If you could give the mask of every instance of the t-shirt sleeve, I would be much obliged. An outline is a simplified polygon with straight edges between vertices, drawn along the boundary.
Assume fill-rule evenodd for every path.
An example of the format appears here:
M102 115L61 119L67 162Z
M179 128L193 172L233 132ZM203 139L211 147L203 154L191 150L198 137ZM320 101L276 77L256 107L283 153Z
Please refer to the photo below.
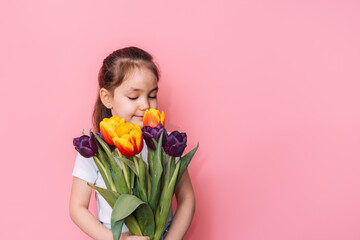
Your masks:
M97 179L97 167L95 163L93 158L87 158L83 157L79 152L76 157L75 163L72 175L79 178L84 180L90 183L95 183Z

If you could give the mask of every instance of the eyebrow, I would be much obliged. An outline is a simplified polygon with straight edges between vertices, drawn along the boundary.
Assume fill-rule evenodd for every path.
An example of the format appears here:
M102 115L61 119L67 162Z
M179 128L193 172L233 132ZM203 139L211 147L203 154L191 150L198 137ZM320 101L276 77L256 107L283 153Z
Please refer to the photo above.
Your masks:
M141 92L144 90L140 89L131 87L130 90L132 91ZM149 92L151 92L155 91L156 89L156 91L160 88L156 87Z

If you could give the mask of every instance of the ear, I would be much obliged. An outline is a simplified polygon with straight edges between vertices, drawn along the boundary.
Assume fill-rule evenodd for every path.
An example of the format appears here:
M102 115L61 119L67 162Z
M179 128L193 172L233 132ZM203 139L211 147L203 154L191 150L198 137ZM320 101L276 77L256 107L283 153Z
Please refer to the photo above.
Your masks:
M103 88L101 88L99 92L99 95L102 102L106 108L111 109L113 107L112 104L112 97L110 93L107 89Z

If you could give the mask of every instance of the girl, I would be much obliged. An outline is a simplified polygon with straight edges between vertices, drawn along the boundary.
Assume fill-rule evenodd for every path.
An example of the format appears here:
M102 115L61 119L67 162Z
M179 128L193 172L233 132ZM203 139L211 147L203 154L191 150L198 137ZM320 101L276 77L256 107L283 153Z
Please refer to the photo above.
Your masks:
M99 132L99 124L102 119L116 115L124 119L128 122L142 126L142 120L146 109L153 108L157 109L157 98L159 75L159 71L150 54L136 47L128 47L116 51L111 54L104 60L98 76L99 84L99 93L97 101L94 108L93 117L93 126L94 132ZM70 203L70 215L74 223L88 235L97 240L112 240L112 234L110 227L111 208L100 194L96 194L98 205L98 220L92 215L88 209L92 189L87 184L87 182L94 183L98 186L105 188L105 184L94 162L93 158L85 158L78 154L76 158L75 165L73 172L73 179ZM169 240L182 239L190 225L195 211L195 198L192 186L187 170L183 175L175 191L177 203L177 210L173 218L171 210L168 218L167 227L163 235L164 239ZM137 239L141 240L150 239L147 237L142 237L130 236L125 225L120 240L126 240ZM142 156L148 156L143 153Z

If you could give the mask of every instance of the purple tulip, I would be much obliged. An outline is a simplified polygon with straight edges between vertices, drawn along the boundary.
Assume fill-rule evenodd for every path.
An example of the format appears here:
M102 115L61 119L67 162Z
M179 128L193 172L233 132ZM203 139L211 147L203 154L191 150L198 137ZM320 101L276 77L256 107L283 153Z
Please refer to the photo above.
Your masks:
M95 138L92 132L91 131L90 137L86 135L83 135L77 138L74 138L73 140L73 144L75 147L75 148L83 157L88 158L93 157L95 154L97 150L96 144L95 142Z
M165 138L163 147L165 152L170 156L176 157L180 157L184 151L186 146L187 146L187 137L186 133L181 133L177 131L174 131L170 133L170 135L165 134L164 136Z
M153 128L149 126L144 126L142 129L143 137L148 147L149 147L154 150L156 150L156 147L152 139L153 138L158 142L162 132L165 130L161 123L154 128Z

